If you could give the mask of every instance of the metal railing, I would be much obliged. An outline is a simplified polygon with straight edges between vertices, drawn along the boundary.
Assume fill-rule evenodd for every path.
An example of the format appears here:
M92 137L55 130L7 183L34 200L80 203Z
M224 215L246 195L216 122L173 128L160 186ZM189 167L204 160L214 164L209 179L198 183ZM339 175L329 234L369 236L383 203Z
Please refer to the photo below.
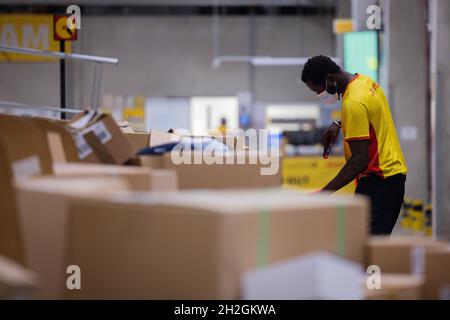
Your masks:
M0 45L0 52L7 52L23 54L68 60L88 62L96 63L95 64L93 79L93 83L90 108L96 110L99 108L99 104L102 76L103 64L110 64L117 65L120 61L115 58L97 56L80 54L73 54L58 52L11 46ZM28 105L14 102L1 101L1 104L6 107L35 108L40 108L53 111L72 113L74 111L67 111L70 109Z

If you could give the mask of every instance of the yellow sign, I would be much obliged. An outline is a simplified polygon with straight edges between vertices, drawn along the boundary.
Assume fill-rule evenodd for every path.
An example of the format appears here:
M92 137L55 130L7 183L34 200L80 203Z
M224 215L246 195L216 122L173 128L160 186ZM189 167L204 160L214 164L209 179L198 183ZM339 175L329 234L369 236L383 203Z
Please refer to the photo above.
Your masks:
M301 189L310 190L321 189L336 176L339 171L345 164L345 159L342 157L331 157L326 160L319 156L303 156L301 157L287 157L283 158L283 165L282 170L283 180L283 184L293 186ZM352 182L336 193L343 194L354 193L356 187L354 182Z
M145 130L145 97L141 95L135 95L134 98L133 106L125 106L123 109L123 120L127 121L131 124L134 129L139 130Z
M4 45L44 50L53 51L59 51L60 47L58 41L53 40L53 15L39 14L5 14L0 16L0 43ZM57 59L30 55L5 52L0 52L0 61L28 62L47 61L58 61ZM71 44L66 42L66 52L71 53Z
M334 19L333 22L333 32L336 34L340 34L348 32L352 32L354 28L353 27L353 20L351 19Z
M75 27L72 28L74 29L68 29L67 24L68 16L62 15L55 15L54 18L54 40L58 40L71 41L77 40L77 31Z

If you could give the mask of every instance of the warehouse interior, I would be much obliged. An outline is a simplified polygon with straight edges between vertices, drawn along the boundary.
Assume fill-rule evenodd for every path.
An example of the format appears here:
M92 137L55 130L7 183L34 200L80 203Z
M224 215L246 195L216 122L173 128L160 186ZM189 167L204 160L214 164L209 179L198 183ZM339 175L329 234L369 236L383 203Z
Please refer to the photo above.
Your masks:
M0 299L362 299L413 300L450 298L450 164L444 159L450 150L450 1L444 0L3 0L0 6L0 211ZM345 164L345 138L340 134L329 157L324 155L323 134L332 123L341 120L341 101L324 105L302 80L302 69L310 57L324 54L349 73L366 75L379 84L385 95L408 170L402 207L391 234L374 236L369 230L371 200L354 194L358 184L351 182L333 194L316 192L334 178ZM174 151L189 144L189 150L214 148L214 155L227 150L221 160L232 164L184 163L183 154L174 159ZM340 272L341 278L326 278L326 272ZM65 26L74 15L72 32ZM259 134L258 143L252 144L252 134ZM232 163L241 156L245 164Z

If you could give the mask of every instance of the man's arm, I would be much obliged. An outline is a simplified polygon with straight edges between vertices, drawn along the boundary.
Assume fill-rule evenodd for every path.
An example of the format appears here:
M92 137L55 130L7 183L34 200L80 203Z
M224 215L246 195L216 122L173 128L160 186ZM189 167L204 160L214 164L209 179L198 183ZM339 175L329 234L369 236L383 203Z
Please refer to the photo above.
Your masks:
M369 140L360 140L348 141L351 151L352 156L350 158L343 167L335 178L324 187L322 191L336 191L340 189L345 186L357 177L361 173L365 171L368 166L369 162L368 152Z

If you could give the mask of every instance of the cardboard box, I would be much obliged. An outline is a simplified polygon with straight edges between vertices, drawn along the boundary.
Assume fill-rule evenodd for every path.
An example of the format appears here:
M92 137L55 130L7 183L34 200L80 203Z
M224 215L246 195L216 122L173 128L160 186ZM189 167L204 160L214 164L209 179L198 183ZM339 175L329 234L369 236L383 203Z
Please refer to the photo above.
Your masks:
M135 191L177 191L176 173L170 170L155 170L148 168L133 167L112 165L72 163L55 163L54 168L55 176L51 176L34 179L21 180L16 183L17 209L22 228L26 258L25 262L45 280L39 293L40 298L61 298L61 278L65 272L62 266L62 258L65 251L65 235L68 224L66 216L70 199L75 198L85 199L89 197L106 197L107 193L118 191L122 192Z
M149 143L150 134L148 133L124 133L124 134L130 143L133 147L136 153L140 150L144 148L148 147Z
M115 196L113 201L73 202L71 213L67 264L78 264L83 270L83 290L66 291L67 298L108 299L238 299L241 293L240 280L245 272L271 263L319 250L337 253L360 264L363 260L363 248L367 234L368 205L365 199L349 197L345 198L322 196L310 197L295 191L268 190L264 191L239 190L235 191L186 191L150 197L142 194Z
M0 256L0 300L9 299L22 299L31 298L34 290L36 289L38 282L36 274L17 263L2 256Z
M59 120L35 117L31 120L42 130L43 130L48 142L49 150L52 157L53 162L79 162L80 160L75 142L70 132L67 127L69 122L64 120Z
M212 137L220 141L228 146L233 150L242 151L246 149L245 140L245 136L214 136Z
M164 144L175 142L180 140L180 136L170 133L168 133L156 130L150 130L150 132L145 132L125 133L125 135L129 141L133 146L136 152L144 148L153 147Z
M76 143L78 154L81 160L85 162L98 162L106 164L124 164L133 159L135 154L133 147L123 133L111 116L91 111L71 122L69 126ZM84 159L93 154L95 155L96 160L92 159L86 160Z
M124 134L127 133L132 133L136 132L134 130L128 121L118 121L116 122L119 127Z
M141 165L146 167L170 169L175 170L178 176L179 189L218 189L241 188L254 188L275 187L280 186L282 181L281 174L281 159L277 157L274 161L278 161L278 170L275 174L267 175L262 175L262 171L269 166L264 165L259 161L252 165L249 160L249 153L243 152L233 152L224 157L223 164L195 164L194 159L198 154L201 159L201 153L193 152L192 164L173 164L170 152L163 155L151 156L140 156ZM245 160L245 164L238 164L235 157L240 157ZM234 162L234 164L226 164L230 163Z
M40 289L36 294L36 298L53 299L61 299L67 276L66 269L68 265L64 265L64 257L67 251L66 244L66 232L70 223L67 212L70 199L78 198L81 202L90 197L102 197L104 193L116 190L125 191L129 189L125 179L115 177L103 178L96 177L92 178L80 177L82 178L44 177L46 178L23 179L16 182L15 187L17 203L17 214L20 224L23 242L24 258L24 264L29 268L37 273L41 281Z
M446 243L437 241L424 237L394 236L390 237L376 236L369 239L366 246L367 252L366 261L366 265L377 265L381 267L381 272L394 273L412 273L419 274L423 273L425 262L425 252L432 248L446 247Z
M148 147L153 147L164 144L180 141L180 136L177 135L172 133L163 132L156 130L150 130L149 134L149 138Z
M366 300L419 300L423 299L424 277L420 275L402 274L395 274L383 273L380 278L381 282L381 288L369 290L364 283L364 295Z
M440 249L431 249L426 252L425 273L426 280L425 285L425 299L441 299L450 300L450 247L448 246Z
M0 114L0 201L1 205L0 216L0 254L18 262L23 263L23 258L20 229L16 212L16 205L14 199L14 190L11 183L16 179L26 176L45 174L52 174L52 163L45 137L41 130L32 122L30 118L24 117L5 115Z
M72 163L54 163L53 168L55 175L61 177L91 177L113 177L124 178L127 183L129 190L136 191L174 191L178 189L176 172L172 170L163 170L140 167L96 164Z

